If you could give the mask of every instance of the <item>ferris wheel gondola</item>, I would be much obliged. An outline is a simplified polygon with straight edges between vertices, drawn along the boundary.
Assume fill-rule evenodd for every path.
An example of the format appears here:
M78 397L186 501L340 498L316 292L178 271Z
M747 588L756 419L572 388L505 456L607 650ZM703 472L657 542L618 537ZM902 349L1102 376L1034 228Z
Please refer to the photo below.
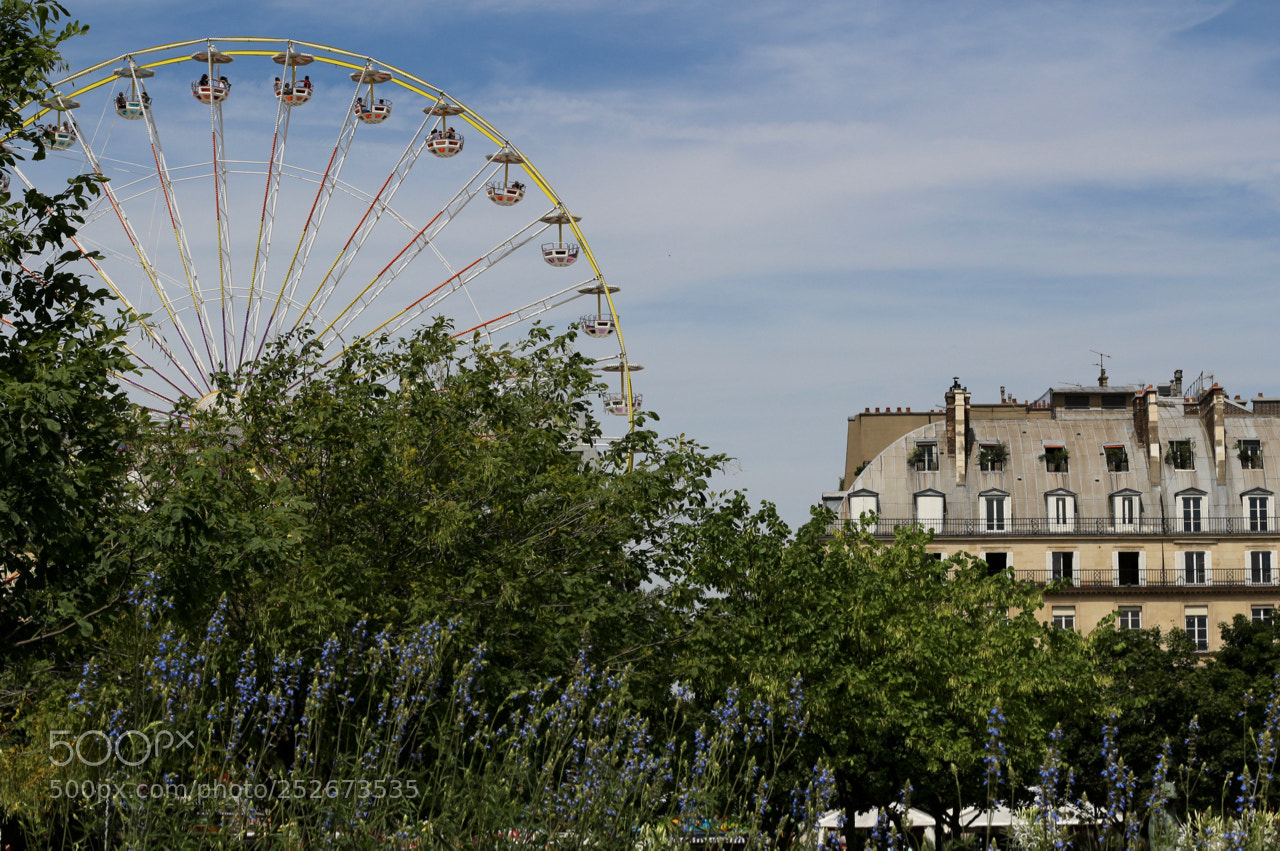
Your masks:
M354 81L368 86L367 95L356 97L354 111L358 119L365 124L380 124L390 117L392 110L392 101L382 98L375 98L374 86L391 81L395 77L389 71L367 67L362 70L350 74L350 78Z
M503 164L503 177L501 181L491 181L486 188L486 193L491 201L500 206L513 206L525 197L525 185L518 181L511 181L509 173L511 164L518 165L524 162L523 157L517 152L505 147L497 153L486 155L486 160Z
M131 57L126 57L128 64L113 71L114 77L129 82L129 94L127 95L122 91L116 96L115 104L117 115L128 120L143 120L150 107L150 98L140 81L154 77L155 73L154 69L138 67Z
M629 363L612 296L576 222L539 170L495 127L433 85L407 72L324 45L262 39L222 39L221 49L206 40L143 49L88 68L54 84L59 94L23 109L29 124L55 109L65 120L75 144L17 176L27 185L54 185L85 170L108 178L75 239L88 267L129 309L141 316L127 345L144 372L125 378L143 403L164 414L185 397L192 405L226 390L214 377L246 367L274 342L292 346L307 338L332 362L358 340L402 334L432 314L453 317L459 340L500 340L506 331L585 296L594 296L597 310L578 321L593 345L606 338L617 340L617 363ZM191 90L209 117L214 143L191 132L196 105L182 98L154 116L144 84L175 62L190 59L206 66ZM359 145L356 130L391 116L391 100L372 96L383 83L427 100L417 128L388 124L377 147ZM249 96L229 103L230 83L220 71L235 59L261 61L262 72L237 74L247 87L280 76L274 127ZM147 134L86 134L70 111L93 95L105 109L145 123ZM422 153L455 158L464 148L454 117L495 145L472 169L414 170ZM482 193L500 208L537 196L544 202L526 218L512 222L508 213L469 203ZM311 141L289 146L291 107L313 101L303 132ZM585 279L564 288L546 266L565 267L582 258L591 267ZM610 413L637 411L629 370L622 372L621 402L604 405ZM348 76L355 86L348 98L314 98L311 76L334 92ZM539 264L537 237L557 225L559 242L543 245ZM312 134L327 119L337 137L325 143ZM113 85L115 80L128 83L122 113ZM398 136L404 145L397 158L385 141ZM181 158L170 165L165 147ZM451 187L439 175L457 174Z
M291 48L272 57L273 62L285 67L286 78L283 82L278 76L275 80L274 91L277 98L288 107L305 104L311 100L314 90L309 75L305 75L302 80L297 80L297 68L308 66L315 61L314 56L296 51Z
M427 142L427 148L429 152L438 157L447 158L453 157L462 151L465 141L464 137L453 128L448 127L448 117L461 115L464 110L458 105L442 100L422 110L430 116L435 116L441 118L441 125L432 131Z
M581 216L573 216L561 209L541 218L542 222L556 225L558 229L558 240L553 243L545 243L541 246L543 257L546 263L554 267L568 267L577 261L580 249L579 244L564 241L563 229L566 224L572 224L581 220Z
M200 79L191 84L192 95L199 101L207 105L220 105L228 99L232 85L225 75L220 73L218 67L233 62L235 58L220 51L216 46L209 44L206 50L196 52L190 56L191 60L205 64L207 69Z
M639 412L639 407L643 402L642 396L631 392L630 374L645 369L642 365L627 362L624 357L620 362L606 365L601 368L604 372L618 373L620 377L620 388L615 391L606 391L602 394L604 401L605 410L611 415L632 417Z
M76 138L72 122L67 118L62 117L62 113L68 113L81 105L77 100L56 94L42 100L41 105L59 115L58 121L54 124L44 126L45 145L55 151L66 151L74 147Z

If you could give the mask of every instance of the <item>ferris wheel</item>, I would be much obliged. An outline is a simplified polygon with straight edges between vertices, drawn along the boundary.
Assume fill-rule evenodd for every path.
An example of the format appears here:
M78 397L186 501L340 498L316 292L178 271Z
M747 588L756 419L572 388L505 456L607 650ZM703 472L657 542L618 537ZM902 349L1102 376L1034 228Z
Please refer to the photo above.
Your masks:
M48 156L2 177L16 188L53 186L78 173L109 178L75 238L76 248L103 255L83 262L127 308L142 316L127 342L141 372L122 377L139 403L166 414L183 398L210 399L215 393L213 374L249 365L276 339L296 340L305 328L331 361L361 338L397 335L439 314L450 317L456 338L502 342L504 333L545 314L552 323L569 314L598 369L609 374L604 410L632 421L643 399L632 389L632 374L643 367L629 361L614 300L618 287L607 284L574 214L520 148L469 106L410 72L345 50L299 41L259 38L217 38L169 44L131 52L74 73L53 85L49 97L24 109L24 119L44 132Z

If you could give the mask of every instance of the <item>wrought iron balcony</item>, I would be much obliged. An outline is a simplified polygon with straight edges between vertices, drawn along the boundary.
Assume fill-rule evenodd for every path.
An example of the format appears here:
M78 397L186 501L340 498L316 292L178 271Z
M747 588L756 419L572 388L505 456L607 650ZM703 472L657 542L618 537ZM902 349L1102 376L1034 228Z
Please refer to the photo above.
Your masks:
M1040 518L1009 518L1001 520L988 520L977 518L947 518L940 521L891 518L879 518L868 528L873 535L891 538L899 528L918 526L931 530L936 538L973 537L1122 537L1145 536L1181 537L1252 536L1280 536L1280 522L1269 518L1253 519L1247 517L1145 518L1125 521L1111 517L1077 517L1072 520L1063 522ZM830 528L833 533L837 530L854 531L860 527L860 521L839 521Z
M1266 588L1274 595L1280 573L1277 569L1255 570L1249 567L1223 568L1215 566L1212 570L1189 575L1184 570L1151 568L1135 571L1118 570L1113 568L1085 569L1074 567L1064 575L1045 568L1026 570L1014 567L1008 570L1017 579L1045 586L1055 586L1057 590L1070 593L1076 591L1139 591L1144 588L1182 588L1188 590L1230 587L1235 588L1249 587Z

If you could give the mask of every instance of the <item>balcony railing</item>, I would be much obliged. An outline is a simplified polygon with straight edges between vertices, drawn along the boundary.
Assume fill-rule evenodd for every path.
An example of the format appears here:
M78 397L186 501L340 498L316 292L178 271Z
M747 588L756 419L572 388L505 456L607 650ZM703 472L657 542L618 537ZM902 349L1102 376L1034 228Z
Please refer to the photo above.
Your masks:
M1188 581L1184 570L1164 570L1148 568L1137 573L1118 571L1113 568L1093 569L1074 568L1065 576L1043 568L1026 570L1015 567L1008 571L1017 579L1041 585L1058 584L1065 590L1079 589L1083 590L1161 588L1180 587L1189 589L1221 587L1254 587L1275 589L1280 578L1280 571L1272 570L1256 572L1249 568L1216 568L1198 577L1201 581Z
M1021 518L990 521L983 519L948 518L943 520L928 520L879 518L869 529L874 535L892 537L898 528L917 526L932 530L935 537L998 537L1021 536L1076 537L1111 536L1120 537L1143 536L1280 536L1280 521L1268 519L1262 522L1245 517L1206 517L1190 520L1183 518L1141 518L1128 522L1110 517L1100 518L1077 517L1073 520L1064 522L1040 518ZM840 521L831 529L856 530L861 525L858 521Z

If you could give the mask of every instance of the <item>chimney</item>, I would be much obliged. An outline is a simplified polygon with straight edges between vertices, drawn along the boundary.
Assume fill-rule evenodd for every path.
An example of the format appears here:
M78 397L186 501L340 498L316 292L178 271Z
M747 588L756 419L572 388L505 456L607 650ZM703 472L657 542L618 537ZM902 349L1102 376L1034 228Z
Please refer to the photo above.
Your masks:
M1000 388L1001 404L1006 404L1006 388L1002 385Z
M952 387L946 392L946 439L948 453L954 458L956 485L966 484L967 444L968 424L970 420L970 397L967 389L960 385L959 378L955 376Z
M1174 373L1174 377L1171 383L1170 395L1176 398L1183 396L1182 388L1183 370L1177 369Z
M1135 430L1140 445L1146 458L1149 485L1154 488L1159 487L1161 479L1161 465L1162 461L1158 417L1157 389L1149 385L1145 390L1139 392L1135 398L1133 411Z
M1217 485L1226 485L1225 411L1224 392L1216 382L1202 399L1199 412L1201 421L1209 440L1215 467Z
M1108 377L1105 370L1105 367L1100 367L1100 374L1098 380L1098 385L1101 387L1108 387Z

